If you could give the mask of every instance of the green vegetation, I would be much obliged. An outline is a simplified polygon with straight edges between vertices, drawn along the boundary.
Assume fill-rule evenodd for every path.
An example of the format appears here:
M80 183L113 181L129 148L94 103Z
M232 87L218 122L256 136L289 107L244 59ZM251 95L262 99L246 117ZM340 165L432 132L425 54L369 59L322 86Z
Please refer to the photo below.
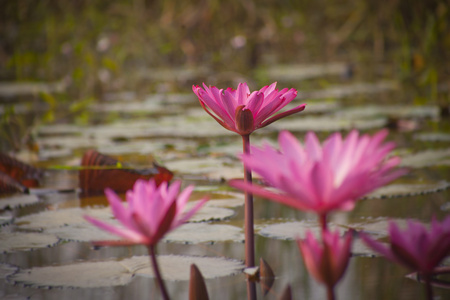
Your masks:
M383 72L404 79L420 90L416 98L437 100L440 85L448 75L450 48L450 6L446 0L413 1L399 0L386 3L373 0L363 1L254 1L216 1L159 1L136 0L132 1L59 1L53 0L31 1L22 0L10 1L3 0L0 15L0 80L56 81L64 79L69 83L70 98L82 99L101 94L105 91L122 89L147 90L154 88L139 72L150 69L181 67L197 69L203 67L218 72L232 71L247 75L256 68L275 63L298 63L342 60L357 64L364 62L365 73L376 74L375 67L381 63L390 67Z

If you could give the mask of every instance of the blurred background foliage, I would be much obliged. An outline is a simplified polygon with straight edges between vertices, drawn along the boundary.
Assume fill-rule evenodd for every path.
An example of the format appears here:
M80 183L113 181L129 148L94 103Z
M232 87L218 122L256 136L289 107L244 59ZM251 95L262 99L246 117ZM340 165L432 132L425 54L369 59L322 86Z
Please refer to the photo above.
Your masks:
M63 84L65 93L57 97L59 101L80 99L82 106L94 98L100 98L105 92L127 90L147 92L162 89L154 84L155 78L167 80L162 91L186 91L192 83L182 79L185 74L207 70L213 74L218 74L214 82L207 83L218 85L221 73L225 76L252 76L257 80L263 80L257 71L269 65L340 61L348 62L367 76L386 76L399 79L416 89L415 102L438 101L439 89L448 88L450 45L450 3L446 0L394 0L382 1L338 0L297 1L289 0L224 0L136 0L132 1L80 0L65 1L53 0L0 0L0 81L33 81L56 82ZM180 72L166 74L161 70L178 68ZM260 85L268 82L256 82Z

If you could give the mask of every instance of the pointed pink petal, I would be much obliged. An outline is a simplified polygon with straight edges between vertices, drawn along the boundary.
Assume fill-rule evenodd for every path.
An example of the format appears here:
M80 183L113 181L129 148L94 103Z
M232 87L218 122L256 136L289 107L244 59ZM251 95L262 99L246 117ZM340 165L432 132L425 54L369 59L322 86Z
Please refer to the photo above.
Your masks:
M274 122L280 119L291 115L304 110L306 106L306 104L302 104L292 109L276 115L261 123L260 129L261 128L265 127Z
M269 199L295 208L301 210L309 210L310 208L306 206L301 202L296 199L289 196L272 192L260 186L254 184L250 184L245 182L241 180L230 180L228 183L230 186L245 191L250 192L261 197Z
M136 243L144 243L146 242L146 238L138 232L125 228L121 228L101 221L89 216L84 216L84 220L85 219L92 224L104 230L128 240L132 241Z

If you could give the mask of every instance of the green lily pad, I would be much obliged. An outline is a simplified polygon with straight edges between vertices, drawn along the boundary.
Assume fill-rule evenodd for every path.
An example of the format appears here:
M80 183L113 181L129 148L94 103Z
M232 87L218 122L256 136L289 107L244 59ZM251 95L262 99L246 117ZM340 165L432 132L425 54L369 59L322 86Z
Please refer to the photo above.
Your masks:
M173 242L189 244L193 244L209 242L213 243L226 241L243 242L245 238L241 228L230 225L215 224L195 223L187 223L177 228L173 231L167 234L163 239L163 241L168 242Z
M311 221L301 221L281 223L275 224L271 224L264 227L259 230L258 234L266 237L284 240L295 240L299 238L304 238L307 230L311 231L311 232L317 236L319 236L321 231L320 225L315 221ZM330 230L334 230L339 229L342 233L346 232L344 228L332 224L328 224Z
M435 166L450 166L450 148L446 148L448 149L428 150L424 151L413 154L407 155L402 157L401 166L413 168L419 168Z
M428 133L424 133L416 134L412 137L417 140L429 142L450 142L450 135L449 133L437 132L432 132Z
M213 180L217 180L234 178L243 176L243 170L242 164L238 161L223 157L221 158L205 157L203 158L182 159L174 161L169 161L165 162L165 166L169 169L183 174L189 174L202 175L207 177Z
M274 129L278 131L282 130L299 131L334 131L355 129L362 130L381 128L387 124L387 118L367 118L355 119L333 116L302 116L300 117L292 117L279 120L275 123L271 124L270 129Z
M19 228L23 229L40 231L45 230L47 231L52 228L69 227L75 227L89 224L83 217L87 215L107 222L120 223L115 220L110 208L109 207L99 208L90 208L84 209L77 207L52 211L46 211L21 217L16 219L15 223ZM217 220L221 220L229 218L235 214L234 210L226 208L209 205L204 205L190 220L190 222L197 222ZM193 200L185 207L188 209L197 203Z
M397 82L391 81L379 81L381 82L369 83L365 83L363 82L344 85L333 86L328 88L323 89L314 91L310 91L301 93L299 97L306 99L333 98L339 99L355 95L362 94L366 95L369 94L384 93L382 92L397 90L399 86Z
M198 223L187 223L170 232L161 240L165 242L189 244L220 242L228 241L241 242L245 239L241 228L229 225L225 225ZM44 231L44 233L54 235L62 240L69 241L80 241L84 242L110 240L121 240L121 238L115 235L109 233L101 229L90 224L79 224L79 225L50 228ZM117 222L108 222L118 226L121 225Z
M269 77L273 80L282 81L296 81L309 79L331 75L341 75L345 73L348 67L348 64L336 62L335 63L319 64L311 64L289 65L279 65L268 68L265 71Z
M3 279L7 277L7 276L12 274L16 272L18 269L17 267L7 264L0 264L0 279Z
M426 184L391 184L387 186L382 187L376 190L365 197L369 199L378 198L386 198L399 197L419 195L438 192L450 188L450 182L444 181L439 181L441 182Z
M121 240L119 236L111 234L93 225L87 223L85 224L78 224L70 226L56 227L46 229L43 233L54 235L60 239L66 241L88 242L91 241L116 240L114 241ZM116 223L115 225L120 226L119 222L109 222L112 223Z
M358 231L363 231L379 238L383 237L387 237L389 235L388 232L389 224L392 220L394 222L402 228L406 228L407 221L403 219L390 219L382 217L378 217L380 218L368 219L365 221L348 225L349 228L352 228Z
M10 197L4 198L0 198L0 210L3 210L7 208L13 208L20 207L37 203L40 199L35 195L15 195Z
M13 252L47 247L55 245L59 240L55 235L51 235L42 233L35 233L13 232L0 232L0 241L1 239L0 248L0 252Z
M87 223L82 216L87 215L106 221L113 219L113 216L109 208L93 209L82 209L77 207L75 208L64 209L53 211L46 211L21 217L16 219L14 223L22 229L33 230L45 230L50 228L70 226Z
M436 106L424 106L388 105L384 106L376 105L364 105L366 106L350 107L346 107L345 110L341 110L335 113L337 116L355 119L356 118L371 118L375 117L384 116L400 118L436 118L439 114L439 108Z
M23 284L35 287L64 287L87 288L118 286L129 284L132 280L134 276L154 277L148 256L134 256L134 257L118 260L111 260L92 262L85 262L56 266L38 267L30 269L21 270L17 273L7 278L9 282L15 284ZM244 267L241 261L215 257L176 256L174 255L160 255L157 258L163 279L172 281L189 280L190 274L190 264L196 264L205 279L234 275L240 273Z

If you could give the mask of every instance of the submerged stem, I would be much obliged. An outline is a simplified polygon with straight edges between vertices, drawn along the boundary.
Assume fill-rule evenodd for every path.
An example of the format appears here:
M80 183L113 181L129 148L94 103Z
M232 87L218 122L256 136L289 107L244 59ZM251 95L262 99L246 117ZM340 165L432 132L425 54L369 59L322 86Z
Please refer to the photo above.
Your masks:
M166 288L162 279L161 273L160 273L156 258L156 254L155 247L154 245L149 245L148 248L154 272L159 286L164 300L168 300L170 299L167 292Z
M245 190L245 218L244 222L245 232L245 259L247 267L255 267L254 241L253 208L253 194ZM249 300L253 300L256 299L256 287L255 283L248 280L247 283L247 296ZM242 135L243 147L243 151L246 155L250 153L250 135L248 134L246 135ZM252 184L252 177L251 170L244 164L244 182Z

